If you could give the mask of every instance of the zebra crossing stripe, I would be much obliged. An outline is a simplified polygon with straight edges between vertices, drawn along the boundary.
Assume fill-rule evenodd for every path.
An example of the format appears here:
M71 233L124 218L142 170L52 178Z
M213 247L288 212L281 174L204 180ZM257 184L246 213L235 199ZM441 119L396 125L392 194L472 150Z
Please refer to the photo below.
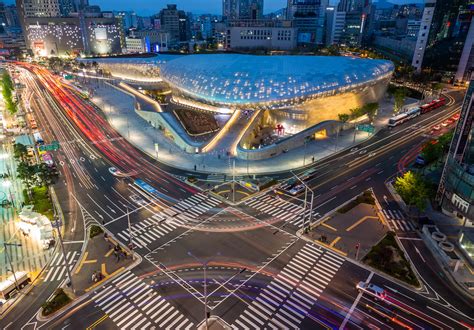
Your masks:
M240 329L249 330L251 329L245 325L240 321L238 319L234 321L236 322L234 323L236 323L242 328ZM240 328L236 327L234 329L238 330ZM256 327L257 329L260 327Z
M183 318L183 315L179 315L173 322L166 327L167 330L170 329L172 329L173 326Z

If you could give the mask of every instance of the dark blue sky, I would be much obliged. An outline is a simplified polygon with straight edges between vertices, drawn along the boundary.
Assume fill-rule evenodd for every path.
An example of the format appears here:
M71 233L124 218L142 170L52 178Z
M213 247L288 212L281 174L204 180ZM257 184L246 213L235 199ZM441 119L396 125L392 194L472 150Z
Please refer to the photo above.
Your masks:
M204 13L221 14L222 10L222 0L131 0L89 0L90 4L99 5L104 10L133 10L140 15L150 15L158 12L169 3L174 3L178 5L178 8L187 11L200 14ZM264 12L267 13L280 9L286 6L287 0L264 0ZM421 2L424 0L389 0L389 2L398 3L408 3ZM6 0L5 3L14 3L14 0ZM337 3L339 0L330 0L331 3Z

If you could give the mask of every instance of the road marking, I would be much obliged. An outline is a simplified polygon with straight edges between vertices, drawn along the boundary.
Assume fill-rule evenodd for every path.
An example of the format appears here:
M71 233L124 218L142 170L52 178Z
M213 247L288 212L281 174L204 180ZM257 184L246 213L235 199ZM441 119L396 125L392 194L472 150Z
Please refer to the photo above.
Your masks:
M330 244L331 247L335 247L333 246L342 238L339 236L335 238Z
M363 294L363 291L360 291L349 311L346 315L345 319L344 319L339 328L341 330L343 330L344 329L352 314ZM365 283L369 283L374 274L374 272L371 272L368 277Z
M349 189L352 190L356 188L358 186L356 185L353 186Z
M364 216L356 222L347 228L346 231L349 231L353 229L365 221L365 220L370 219L378 219L378 217L372 216Z
M383 285L387 288L395 293L397 293L413 301L415 301L415 299L409 296L402 293L398 290L386 285Z
M322 226L326 227L334 231L337 231L337 229L325 223L322 223Z

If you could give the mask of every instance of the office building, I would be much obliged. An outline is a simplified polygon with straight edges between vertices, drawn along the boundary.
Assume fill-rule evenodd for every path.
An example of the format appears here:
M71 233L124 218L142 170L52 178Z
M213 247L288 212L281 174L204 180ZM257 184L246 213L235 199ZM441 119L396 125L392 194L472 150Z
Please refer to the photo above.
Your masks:
M345 18L346 12L342 11L338 11L336 7L328 7L326 11L326 45L328 46L340 43L341 36L344 30L345 22Z
M318 45L323 44L325 36L324 23L325 25L325 15L328 4L328 0L288 0L287 5L287 19L293 21L293 25L298 29L298 44L303 45Z
M229 21L228 26L226 42L226 49L254 49L277 50L290 50L295 48L297 43L297 29L293 27L291 21L263 20L240 20L236 21Z
M473 126L474 112L474 80L471 80L462 105L460 116L456 127L447 158L438 190L437 198L444 212L457 217L472 224L474 220L474 130Z
M472 18L472 11L467 1L463 0L426 0L421 26L418 35L418 39L415 53L412 64L419 73L422 68L429 68L433 71L455 74L459 64L469 30Z
M187 16L185 12L181 10L178 10L176 5L167 5L167 7L161 10L159 14L160 24L160 29L165 31L169 33L170 37L170 43L174 44L178 44L180 42L185 42L190 40L191 34L190 24Z
M237 20L242 19L246 20L250 19L255 20L263 18L263 0L223 0L223 11L222 15L224 20Z
M459 84L470 81L474 68L474 20L472 20L470 26L466 39L457 70L455 78L455 83Z

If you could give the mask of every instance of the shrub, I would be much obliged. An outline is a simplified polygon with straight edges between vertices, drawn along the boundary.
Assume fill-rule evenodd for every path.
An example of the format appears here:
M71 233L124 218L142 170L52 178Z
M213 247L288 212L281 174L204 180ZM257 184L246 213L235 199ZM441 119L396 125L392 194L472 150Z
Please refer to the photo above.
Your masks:
M58 288L55 292L55 293L52 299L46 302L42 305L43 311L43 315L46 316L51 314L57 311L66 305L71 301L71 298L66 294L62 288Z
M103 231L101 227L96 225L92 225L90 229L90 238L92 238L102 233L103 233Z

